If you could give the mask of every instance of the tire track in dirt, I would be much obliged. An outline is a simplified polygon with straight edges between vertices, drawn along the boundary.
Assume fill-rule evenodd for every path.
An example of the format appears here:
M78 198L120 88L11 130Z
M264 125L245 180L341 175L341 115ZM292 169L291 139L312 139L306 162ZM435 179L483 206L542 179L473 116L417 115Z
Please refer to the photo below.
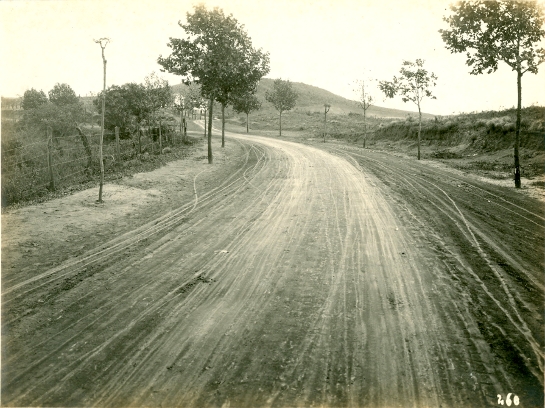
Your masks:
M524 259L508 245L514 241L502 240L503 236L498 234L498 227L488 213L482 218L483 212L477 203L483 202L482 196L477 200L458 197L459 190L453 193L452 185L460 187L461 178L456 178L447 174L443 177L436 177L436 182L431 182L428 173L439 174L444 173L412 163L413 169L406 168L407 162L394 158L390 161L380 160L375 153L347 151L335 148L336 152L344 156L348 154L359 159L363 166L374 168L373 172L393 188L402 183L414 191L423 192L422 198L444 215L443 219L450 219L484 264L476 268L474 259L470 262L459 261L470 254L460 252L464 247L459 247L450 253L464 266L465 278L471 282L472 292L479 286L492 302L488 309L478 304L473 311L480 331L492 349L502 358L517 361L516 366L509 360L506 364L519 378L509 380L515 387L527 391L538 406L542 399L543 373L543 301L543 285L540 271L544 263L538 252ZM543 224L535 221L541 218L534 208L543 207L543 203L536 205L534 201L528 199L527 206L533 208L513 214L521 224L522 231L512 230L511 234L515 239L530 242L537 240L543 242ZM489 197L495 197L517 209L521 208L519 204L512 203L513 198L519 201L519 197L505 199L474 184L470 190L471 196L476 197L475 189ZM485 328L483 320L493 327L498 335L492 336L489 330ZM531 244L525 249L530 250L540 246ZM430 226L419 222L429 232ZM443 252L452 251L443 245ZM534 220L528 218L528 214L534 216ZM492 272L493 280L486 271ZM406 198L411 196L405 191ZM491 200L485 200L489 205ZM528 289L532 295L527 295ZM444 230L450 229L445 225Z
M315 148L272 139L226 133L230 142L243 144L248 158L238 172L221 186L185 204L157 223L158 233L150 225L109 243L125 248L116 258L113 251L88 256L97 262L97 270L65 291L52 291L53 281L32 280L9 291L8 306L26 303L23 298L37 293L50 295L43 310L17 321L17 335L5 365L10 370L3 382L3 403L7 406L23 405L106 406L394 406L475 406L496 403L496 394L518 384L502 365L497 364L468 308L473 304L469 296L452 289L460 267L412 229L412 224L398 214L403 205L415 212L412 203L395 202L375 176L344 159ZM63 270L68 276L77 275L80 265L68 263ZM132 240L139 232L147 236L135 246ZM457 219L450 207L444 215ZM470 268L463 256L458 263ZM476 221L466 216L469 226Z

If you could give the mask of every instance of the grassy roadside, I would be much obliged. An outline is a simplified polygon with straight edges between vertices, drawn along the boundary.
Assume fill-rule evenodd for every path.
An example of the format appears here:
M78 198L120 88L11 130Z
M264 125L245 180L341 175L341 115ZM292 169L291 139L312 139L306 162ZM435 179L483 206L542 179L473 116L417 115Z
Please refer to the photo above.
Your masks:
M464 114L443 117L439 116L422 121L421 150L423 159L440 162L449 167L493 180L508 181L513 178L513 147L515 136L516 112L513 108L498 112L494 111ZM545 190L545 107L533 107L524 108L522 114L521 145L520 154L522 175L530 185ZM403 119L395 118L390 119L372 117L367 120L369 132L366 142L366 148L416 157L418 120L412 115ZM322 141L324 129L324 113L294 111L284 113L282 117L282 138L295 141ZM347 115L327 114L327 140L363 147L363 115L351 113ZM278 114L268 111L259 111L249 116L250 134L272 137L279 137L278 124ZM230 113L226 120L227 130L239 133L246 133L246 116ZM214 125L220 129L222 121L218 120Z

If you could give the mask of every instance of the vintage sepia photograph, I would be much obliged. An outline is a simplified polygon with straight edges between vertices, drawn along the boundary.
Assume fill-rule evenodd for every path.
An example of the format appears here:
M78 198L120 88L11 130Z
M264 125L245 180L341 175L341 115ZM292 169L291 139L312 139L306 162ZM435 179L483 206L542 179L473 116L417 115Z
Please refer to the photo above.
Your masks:
M539 407L544 407L545 319L545 0L4 0L0 2L1 188L1 407L215 407L222 408L361 407Z

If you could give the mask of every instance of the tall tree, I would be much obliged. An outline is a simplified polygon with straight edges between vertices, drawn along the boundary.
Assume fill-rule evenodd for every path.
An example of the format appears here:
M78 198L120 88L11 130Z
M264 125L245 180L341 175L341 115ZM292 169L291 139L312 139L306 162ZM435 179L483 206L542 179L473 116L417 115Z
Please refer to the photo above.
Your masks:
M24 110L28 110L35 109L44 104L48 103L48 98L42 90L38 91L33 88L25 91L23 96L22 107Z
M251 42L248 37L246 49L239 49L235 52L229 54L230 63L234 68L224 79L220 85L217 100L221 105L222 109L222 147L225 147L225 107L236 99L242 96L255 93L260 79L269 72L269 56L260 50L254 50L251 46Z
M417 157L420 161L421 127L422 118L421 107L421 102L425 97L436 99L433 95L430 88L436 85L437 76L423 68L424 60L417 58L415 62L409 61L404 61L400 70L401 77L394 77L392 81L379 81L379 87L388 98L392 98L397 94L401 95L403 102L412 102L417 105L419 114L418 143L418 150Z
M370 84L371 80L367 79L363 79L356 82L356 91L358 96L357 105L363 109L364 119L364 133L363 148L367 147L366 146L367 132L367 120L366 116L368 109L372 106L373 100L370 90Z
M467 57L466 64L473 69L469 72L474 75L495 72L500 61L504 62L517 74L517 108L515 141L514 145L515 187L521 188L519 148L520 144L522 75L528 72L536 74L539 66L545 59L545 50L540 47L540 42L545 36L545 31L542 27L544 22L544 10L543 5L534 0L519 1L509 0L474 0L470 1L462 1L451 7L453 14L443 19L451 26L449 30L439 30L447 49L454 53L466 53Z
M64 106L78 103L79 99L76 94L73 90L68 84L64 83L63 84L57 83L49 92L49 100L53 103L58 106Z
M253 49L250 39L243 28L232 15L227 16L218 7L209 12L204 5L197 5L193 14L187 13L187 24L178 23L186 33L186 38L182 39L170 38L169 46L172 50L171 55L165 58L159 56L158 63L167 71L182 76L186 84L195 82L201 85L202 96L209 100L208 143L208 162L213 163L211 140L211 134L214 100L220 102L223 108L229 103L234 93L243 94L255 88L258 80L269 71L269 58L267 53ZM221 143L224 145L224 136Z
M247 133L249 133L249 113L253 111L259 110L261 107L261 102L255 94L248 94L236 97L233 101L233 108L235 112L240 113L246 113L246 123Z
M282 80L281 78L274 80L272 91L267 91L265 96L266 100L272 104L279 113L279 122L280 136L282 136L282 112L291 110L296 104L298 96L297 92L293 88L291 82L288 80Z

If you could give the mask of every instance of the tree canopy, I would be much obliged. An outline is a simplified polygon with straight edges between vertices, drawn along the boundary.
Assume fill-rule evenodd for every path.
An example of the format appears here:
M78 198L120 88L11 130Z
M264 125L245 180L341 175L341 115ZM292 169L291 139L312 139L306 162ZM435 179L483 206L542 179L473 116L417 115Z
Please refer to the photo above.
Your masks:
M249 128L248 117L250 112L258 110L261 108L261 102L255 94L247 94L243 95L238 95L233 101L233 110L238 113L246 113L246 121L247 133L249 132Z
M537 73L537 66L545 60L545 50L539 47L540 40L545 36L545 32L542 28L544 19L543 7L535 1L490 0L479 0L475 1L463 1L451 6L452 15L444 18L451 29L439 31L446 45L447 49L454 53L466 53L468 66L472 67L471 74L491 73L497 70L499 61L503 61L515 71Z
M68 84L64 83L63 84L57 83L49 92L49 100L53 103L58 106L64 106L78 103L79 99L73 90Z
M291 110L296 104L298 96L297 92L294 90L290 81L279 78L274 80L272 91L266 91L265 99L272 104L279 113L279 121L280 137L282 134L282 112Z
M154 73L152 73L144 79L145 94L145 101L151 115L152 119L154 119L157 112L162 109L172 105L173 101L173 96L171 88L166 80L159 77Z
M106 91L106 98L107 104L105 112L105 128L112 132L117 125L120 129L121 135L133 132L143 121L149 118L150 113L150 109L146 102L146 90L143 85L135 83L128 83L120 86L114 85L109 87ZM102 91L93 102L99 113L102 113Z
M244 113L248 114L253 111L259 110L261 107L261 102L255 94L247 94L245 95L237 96L237 98L233 100L233 110L238 113Z
M543 26L545 13L543 5L534 0L519 1L507 0L474 0L460 2L450 7L453 15L443 18L449 24L450 30L439 30L447 49L454 53L466 53L466 63L471 69L470 74L494 73L498 68L498 63L503 60L517 75L517 112L514 149L514 175L515 187L521 188L521 178L519 154L522 100L522 76L527 72L537 74L539 65L545 60L545 51L539 44L545 36Z
M187 24L178 23L187 35L185 39L170 38L169 46L172 50L171 55L165 58L160 56L157 61L166 71L182 76L184 83L196 82L201 85L201 93L207 98L212 98L221 103L228 100L230 93L236 91L240 93L255 89L259 79L269 71L269 56L260 49L256 51L252 46L251 40L244 29L232 15L226 16L222 9L216 8L210 11L203 5L197 5L193 14L187 13Z
M24 126L37 127L48 126L52 128L53 134L56 137L63 136L74 130L77 125L85 119L83 106L76 94L68 84L61 84L57 83L49 92L49 102L44 92L31 89L25 92L23 99L23 107L25 111L23 119Z
M432 95L431 88L436 85L437 76L433 73L429 73L424 67L424 60L417 58L415 62L409 61L403 61L399 77L394 76L392 81L379 81L379 87L386 97L391 98L399 94L404 102L412 102L417 105L419 114L418 147L417 157L420 161L420 146L421 124L422 117L421 112L421 103L424 98L437 99Z
M46 95L42 90L39 91L32 88L24 92L22 103L22 108L25 110L35 109L42 105L47 103L48 99Z
M168 57L159 56L158 61L165 71L182 76L184 83L189 84L193 82L200 84L202 95L211 101L210 108L215 100L221 103L223 107L232 101L234 94L240 95L255 91L257 83L262 76L269 72L269 55L261 50L254 49L250 38L244 29L232 15L226 16L222 10L218 8L208 11L204 5L197 5L192 14L187 12L187 23L179 22L180 27L185 31L186 37L182 39L170 38L168 45L172 51ZM208 148L209 163L212 163L211 136L211 121L209 121L208 128L209 150ZM212 109L209 109L209 115L212 119Z
M66 135L75 130L76 126L84 120L84 111L81 104L71 104L64 106L59 106L50 102L41 105L36 108L25 111L23 122L26 126L35 127L51 126L54 137L61 137Z
M288 80L283 80L279 78L279 79L274 80L273 87L272 91L266 91L266 100L272 104L280 113L291 110L296 104L298 96L297 92L293 88L291 82Z

